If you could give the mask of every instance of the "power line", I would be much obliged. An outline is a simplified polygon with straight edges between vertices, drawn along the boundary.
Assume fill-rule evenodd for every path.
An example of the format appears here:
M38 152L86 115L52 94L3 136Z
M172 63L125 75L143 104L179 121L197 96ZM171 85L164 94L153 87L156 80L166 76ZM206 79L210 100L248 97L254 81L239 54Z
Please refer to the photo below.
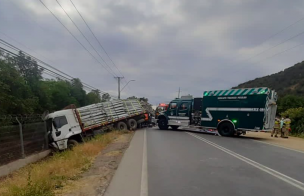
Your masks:
M274 37L287 29L292 26L303 20L304 20L304 17L291 24L282 29L276 33L272 35L262 42L263 43L273 38Z
M73 78L74 80L75 78L71 76L69 76L70 75L64 73L59 70L62 73L67 76L64 76L58 73L38 64L36 65L41 68L42 68L42 70L45 74L45 72L49 75L54 76L52 77L57 77L71 82ZM97 90L102 94L110 94L93 87L85 83L81 82L85 88L93 90ZM0 49L6 52L6 53L16 57L20 57L20 55L18 55L2 47L0 47ZM11 45L12 44L1 43L4 45L16 51L18 51L18 49L18 48ZM24 58L24 60L25 60L32 63L34 61L27 59ZM19 51L20 51L25 54L27 54L27 53L20 50ZM111 95L110 96L115 98L115 96ZM38 58L33 57L36 59ZM66 77L68 76L71 78ZM4 41L2 40L1 40L2 42Z
M273 55L263 59L254 63L253 65L257 64L263 61L267 60L276 56L283 53L295 48L300 47L298 46L304 45L304 42L303 42L299 44L294 46L282 51L277 53Z
M38 62L39 62L50 68L55 70L59 72L64 75L65 80L67 80L72 81L70 80L75 78L74 77L70 75L65 73L58 69L52 66L37 58L23 51L15 46L14 46L11 44L1 39L0 38L0 43L1 43L6 46L12 49L17 52L21 51L21 52L30 57ZM83 82L81 82L82 84L87 86L94 90L95 90L95 89L100 91L100 90L94 87L93 87L90 85ZM46 69L46 68L42 66L37 64L39 66L44 69ZM58 75L63 76L61 75L56 73ZM113 97L112 94L111 96ZM52 72L54 73L56 72ZM103 92L102 90L101 92ZM104 93L106 93L105 91ZM68 77L70 78L67 78Z
M17 40L15 39L3 32L0 32L2 34L11 40L12 40L25 48L37 54L38 55L39 55L47 60L52 62L52 61L44 56L45 55L40 54L27 46L23 44Z
M54 74L51 72L49 72L45 70L43 70L42 73L49 76L54 77L54 78L67 81L67 80L66 79L61 77L58 75ZM93 89L90 87L83 85L83 88L90 90L99 90L94 88ZM71 82L71 80L70 80L67 82ZM106 93L101 93L102 95Z
M1 39L0 38L0 42L8 47L9 47L14 50L17 51L21 51L28 56L30 56L30 57L38 62L39 62L47 66L48 67L49 67L69 77L73 78L73 77L63 72L52 66L37 58L27 53L16 47Z
M77 8L75 4L74 4L72 0L69 1L73 4L73 5L76 10L86 25L96 40L99 44L99 45L108 57L117 70L118 70L122 77L124 77L123 75L116 65L110 57L107 52L98 39L95 35L94 33L84 18Z
M258 53L247 59L241 61L246 61L250 60L255 57L258 56L263 53L284 43L290 40L303 34L304 34L304 31L292 37L282 41L282 42L279 43L264 50ZM262 44L271 39L274 37L287 29L292 26L303 20L304 20L304 17L291 24L282 29L276 33L275 33L262 42Z
M41 1L43 0L39 0L43 5L56 19L69 33L87 52L101 65L102 65L105 70L113 76L115 77L115 75L114 75L110 72L106 68L91 52L79 41L69 29L65 26L53 12Z
M257 56L258 56L263 53L280 45L287 42L288 41L299 36L304 34L304 31L300 32L300 33L293 36L287 39L286 39L279 43L275 45L270 47L271 48L268 48L257 54L245 60L246 61L247 61Z
M60 1L56 0L57 3L68 17L70 20L81 34L84 38L89 44L97 54L108 67L114 74L116 76L117 76L113 70L111 68L106 62L95 48L83 33L77 25L72 19L70 16L59 2Z

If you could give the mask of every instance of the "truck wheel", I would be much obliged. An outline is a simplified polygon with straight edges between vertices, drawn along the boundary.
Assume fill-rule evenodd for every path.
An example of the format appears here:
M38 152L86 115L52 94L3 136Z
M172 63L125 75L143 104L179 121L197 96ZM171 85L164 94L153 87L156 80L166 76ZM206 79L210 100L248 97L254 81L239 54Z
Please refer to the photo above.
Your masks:
M134 119L129 119L127 123L128 123L128 127L132 130L136 130L137 126L137 121Z
M235 131L234 128L234 126L229 122L224 122L220 124L218 128L218 131L221 136L233 136Z
M127 130L127 126L126 123L122 122L118 122L117 126L117 130L122 131L123 131Z
M179 126L172 126L170 127L174 130L177 130Z
M163 130L167 130L168 128L167 120L165 119L161 119L158 121L158 125L159 129Z
M68 149L72 150L74 147L78 145L78 142L76 140L70 139L69 138L67 145Z

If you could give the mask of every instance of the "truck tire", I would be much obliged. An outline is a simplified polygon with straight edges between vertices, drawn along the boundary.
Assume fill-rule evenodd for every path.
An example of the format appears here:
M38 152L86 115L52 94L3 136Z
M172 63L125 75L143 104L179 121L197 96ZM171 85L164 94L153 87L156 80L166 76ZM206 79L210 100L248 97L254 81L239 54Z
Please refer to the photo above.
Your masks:
M134 119L129 119L127 122L128 126L130 130L136 130L137 128L137 121Z
M168 124L166 119L159 119L158 122L158 126L160 130L167 130L168 128Z
M68 149L72 150L74 147L78 145L78 142L76 140L70 139L69 139L67 143L67 145Z
M218 133L222 136L230 137L234 135L235 132L234 127L232 124L233 123L228 122L225 122L221 123L218 127Z
M126 123L122 122L118 122L116 127L118 131L123 131L127 130L127 126Z
M178 126L172 126L170 127L174 130L176 130L180 127Z

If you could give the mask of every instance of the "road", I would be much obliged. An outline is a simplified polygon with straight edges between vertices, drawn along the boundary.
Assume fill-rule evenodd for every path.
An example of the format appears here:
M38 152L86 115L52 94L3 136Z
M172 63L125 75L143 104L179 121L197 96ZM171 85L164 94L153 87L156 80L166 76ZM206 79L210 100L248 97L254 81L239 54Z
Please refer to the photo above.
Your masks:
M255 141L250 138L230 138L198 133L182 131L162 131L154 128L137 131L125 155L106 192L105 196L117 196L121 195L132 196L197 196L206 195L211 196L226 195L241 196L271 195L282 196L291 195L295 196L300 195L304 195L304 177L303 173L304 153L302 153L279 147L266 144Z

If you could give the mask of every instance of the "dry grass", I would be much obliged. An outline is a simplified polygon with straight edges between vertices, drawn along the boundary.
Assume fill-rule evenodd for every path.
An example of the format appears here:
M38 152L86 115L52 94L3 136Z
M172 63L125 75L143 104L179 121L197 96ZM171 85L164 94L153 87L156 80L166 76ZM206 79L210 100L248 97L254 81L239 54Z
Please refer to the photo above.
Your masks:
M0 196L53 196L55 190L61 188L68 181L77 179L81 173L87 170L91 165L94 159L101 150L118 137L121 133L113 130L112 132L101 135L90 141L75 147L73 150L57 153L50 157L40 162L29 165L19 170L0 182Z

